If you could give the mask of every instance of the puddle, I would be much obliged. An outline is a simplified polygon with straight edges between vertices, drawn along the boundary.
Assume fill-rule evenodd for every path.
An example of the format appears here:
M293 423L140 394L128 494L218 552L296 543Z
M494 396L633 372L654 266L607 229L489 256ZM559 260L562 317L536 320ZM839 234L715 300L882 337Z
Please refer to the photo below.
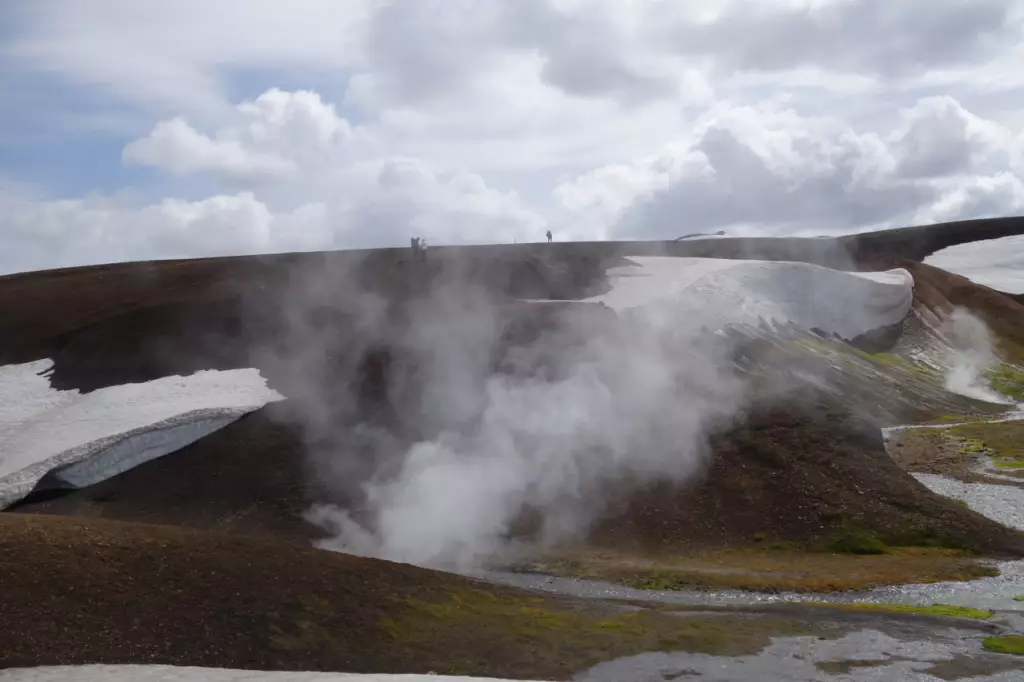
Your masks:
M1019 682L1021 674L1014 660L982 652L979 641L968 633L951 628L928 632L928 641L899 639L875 630L853 632L835 640L820 640L815 637L797 637L777 638L759 654L751 656L724 657L701 654L666 653L649 653L604 663L574 678L577 682L659 682L697 680L708 682L737 682L751 680L785 680L791 682L855 682L965 680L973 682ZM943 676L929 674L931 669Z
M750 606L799 602L905 604L926 606L938 603L987 609L1004 612L1009 620L1024 625L1024 602L1014 600L1016 596L1024 595L1024 561L995 563L1001 572L1001 576L965 582L944 582L886 587L854 592L826 593L805 593L785 592L772 594L733 590L647 590L631 588L605 581L524 573L509 573L492 571L477 573L475 577L507 585L585 598L624 599L693 606Z

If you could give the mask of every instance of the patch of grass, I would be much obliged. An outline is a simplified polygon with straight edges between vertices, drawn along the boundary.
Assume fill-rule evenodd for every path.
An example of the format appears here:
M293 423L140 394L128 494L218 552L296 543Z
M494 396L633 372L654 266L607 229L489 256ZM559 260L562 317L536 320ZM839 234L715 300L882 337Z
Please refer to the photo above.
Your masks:
M864 528L859 522L846 519L838 519L839 530L833 535L819 542L815 549L826 552L855 555L878 555L887 554L898 548L917 548L944 549L970 552L970 548L950 538L935 528L919 522L908 520L905 526L899 527L895 524L884 534Z
M989 422L994 418L998 418L998 414L988 415L970 415L946 413L937 416L930 420L931 423L936 424L985 423Z
M1024 595L1022 595L1014 597L1014 601L1024 601Z
M379 631L396 646L443 646L456 653L469 641L484 636L499 648L517 647L526 651L547 670L570 674L602 661L647 651L668 650L688 651L720 655L738 655L760 651L774 635L807 633L807 628L789 620L770 618L758 619L724 616L710 617L649 610L609 612L595 610L593 604L577 604L575 608L568 608L544 597L505 596L474 589L451 591L446 599L431 601L405 597L394 600L399 612L381 621ZM486 667L474 663L436 671L443 674L475 674Z
M988 452L992 454L994 464L1002 468L1011 469L1024 468L1024 421L1017 420L1002 422L964 425L947 429L952 437L967 444L963 449L968 453Z
M819 661L815 662L815 667L824 672L830 675L849 675L857 670L862 669L880 667L892 663L894 659L888 659L884 660L853 660L831 661Z
M1024 635L1004 635L1006 636L988 637L983 640L983 646L986 650L997 653L1006 654L1019 655L1024 656Z
M819 606L851 611L895 613L902 613L976 619L982 620L991 618L995 615L992 611L968 607L939 604L934 604L930 606L919 606L899 604L853 603L805 602L799 602L805 605Z
M616 582L636 589L655 590L693 590L736 589L763 592L789 591L798 592L829 592L868 589L887 585L968 580L999 575L993 567L972 561L966 552L950 549L889 547L886 554L845 554L758 549L741 549L704 552L688 556L668 556L658 557L605 553L576 557L575 570L568 571L557 562L548 563L544 572Z
M972 438L960 438L957 442L957 449L960 454L972 455L985 453L988 449L983 441Z
M830 551L843 554L868 555L877 555L889 553L890 547L874 533L861 530L851 530L843 533L827 543L824 548Z
M941 377L941 373L933 367L924 363L916 361L894 353L886 352L871 353L849 345L849 351L853 354L876 365L888 370L894 370L904 373L910 373L915 375L919 378L931 381Z
M988 376L991 382L992 388L1002 394L1019 402L1024 402L1024 369L1007 363L1003 363L988 372Z

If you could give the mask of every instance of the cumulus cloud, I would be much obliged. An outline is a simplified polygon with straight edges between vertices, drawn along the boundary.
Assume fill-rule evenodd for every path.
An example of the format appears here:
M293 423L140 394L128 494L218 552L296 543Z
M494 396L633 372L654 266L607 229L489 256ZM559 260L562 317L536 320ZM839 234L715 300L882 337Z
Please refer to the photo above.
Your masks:
M981 62L1020 40L1020 28L1012 0L935 0L928 3L869 0L842 0L787 2L734 1L721 3L719 11L704 21L688 11L676 21L663 24L663 39L684 54L711 56L721 68L757 71L774 71L807 67L891 78L919 75L924 71Z
M766 233L824 233L911 222L1020 212L1024 158L1020 121L1004 104L1020 99L1019 41L1024 13L1010 0L911 0L898 4L864 0L707 0L679 3L620 0L501 0L453 3L442 0L299 0L288 6L225 0L214 12L197 0L127 5L119 0L97 0L86 9L70 0L18 4L0 58L20 73L47 72L103 95L103 111L123 110L148 121L145 134L127 134L120 160L128 167L146 167L189 196L147 188L148 201L74 195L59 201L5 191L4 239L14 247L56 261L288 249L399 245L421 233L432 243L536 240L549 226L560 239L659 238L717 229Z
M236 181L286 180L313 173L339 161L354 136L349 122L336 114L334 106L324 102L318 93L307 91L286 92L274 87L253 100L240 103L234 109L232 118L226 122L211 136L197 130L181 117L159 122L148 135L130 143L122 153L126 162L158 167L177 174L208 172Z
M698 119L693 134L670 145L664 152L626 164L616 164L593 170L557 187L555 192L568 216L601 227L601 234L612 237L670 238L689 232L728 228L765 233L838 232L917 221L942 220L1013 213L1024 209L1024 198L1013 152L1020 145L1010 130L970 113L951 97L925 98L903 112L890 130L858 130L839 117L811 117L774 104L710 111Z

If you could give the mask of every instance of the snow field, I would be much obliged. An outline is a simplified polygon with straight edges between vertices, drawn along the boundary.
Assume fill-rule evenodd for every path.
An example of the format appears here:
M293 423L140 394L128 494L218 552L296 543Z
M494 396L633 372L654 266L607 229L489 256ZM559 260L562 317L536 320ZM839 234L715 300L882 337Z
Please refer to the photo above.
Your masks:
M284 398L268 387L257 369L200 371L188 377L172 376L143 383L115 386L83 394L76 390L60 391L51 388L48 379L39 375L52 367L50 360L0 367L0 510L29 494L45 476L46 487L81 487L91 485L157 457L173 452L269 403Z
M604 303L617 312L661 316L668 322L683 320L715 330L729 324L791 323L806 329L818 329L849 340L867 332L899 323L908 313L913 302L913 277L905 268L881 272L847 272L799 262L659 257L630 258L638 266L623 266L608 270L611 291L585 300Z

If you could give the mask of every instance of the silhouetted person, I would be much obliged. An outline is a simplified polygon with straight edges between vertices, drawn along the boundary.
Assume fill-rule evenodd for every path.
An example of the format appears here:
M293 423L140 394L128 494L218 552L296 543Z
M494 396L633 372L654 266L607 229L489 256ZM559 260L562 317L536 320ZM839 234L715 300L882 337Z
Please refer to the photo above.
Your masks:
M546 233L547 242L550 243L552 242L552 234L550 230L547 230Z

